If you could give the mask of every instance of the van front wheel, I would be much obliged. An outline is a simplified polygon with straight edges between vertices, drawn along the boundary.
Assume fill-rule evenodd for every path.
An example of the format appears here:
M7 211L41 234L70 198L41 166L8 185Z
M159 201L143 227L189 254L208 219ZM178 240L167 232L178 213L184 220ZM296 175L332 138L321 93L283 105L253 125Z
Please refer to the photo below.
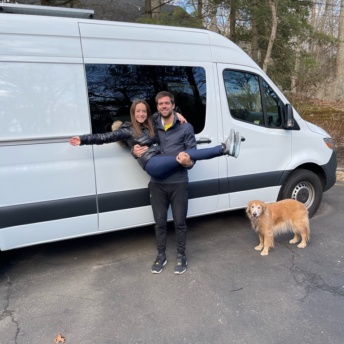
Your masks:
M299 169L294 171L287 179L281 189L279 195L278 200L286 199L289 198L297 200L304 203L309 213L309 217L313 216L317 210L321 202L323 194L323 189L321 181L318 176L314 173L308 170L303 169Z

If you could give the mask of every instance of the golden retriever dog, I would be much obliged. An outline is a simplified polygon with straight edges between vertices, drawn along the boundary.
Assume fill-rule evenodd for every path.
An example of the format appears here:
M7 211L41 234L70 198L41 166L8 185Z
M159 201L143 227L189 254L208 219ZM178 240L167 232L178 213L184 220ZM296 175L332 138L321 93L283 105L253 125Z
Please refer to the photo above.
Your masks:
M288 242L294 244L302 240L296 247L305 248L310 238L310 234L308 212L304 204L298 201L291 199L284 200L269 204L258 200L249 201L246 211L247 215L251 222L253 229L258 233L259 239L259 245L255 247L255 250L261 250L261 255L268 255L269 249L274 247L274 237L281 233L290 232L294 232L294 237Z

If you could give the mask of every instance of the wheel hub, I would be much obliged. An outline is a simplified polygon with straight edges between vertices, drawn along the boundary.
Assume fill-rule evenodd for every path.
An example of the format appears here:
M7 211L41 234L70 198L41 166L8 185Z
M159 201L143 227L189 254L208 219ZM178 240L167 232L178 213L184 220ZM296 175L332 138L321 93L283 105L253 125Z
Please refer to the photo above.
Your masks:
M305 204L305 205L308 209L314 201L315 193L314 189L312 185L306 182L300 182L294 189L292 193L292 198Z

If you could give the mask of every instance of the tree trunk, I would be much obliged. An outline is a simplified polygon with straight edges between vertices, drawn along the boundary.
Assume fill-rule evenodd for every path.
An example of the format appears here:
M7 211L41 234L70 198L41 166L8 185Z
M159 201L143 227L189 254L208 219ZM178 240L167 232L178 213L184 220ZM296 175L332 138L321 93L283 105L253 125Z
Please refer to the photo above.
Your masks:
M257 16L257 12L258 0L253 0L252 3L252 17L251 21L252 25L252 30L251 49L251 56L253 60L257 63L258 63L258 33Z
M203 0L198 0L197 3L198 4L197 7L197 13L199 18L202 18L203 16Z
M152 13L151 0L145 0L145 16L148 18L152 18Z
M208 1L209 7L209 13L210 21L209 30L213 31L214 32L218 32L217 21L217 6L215 2L216 1L210 1L209 3Z
M158 20L160 19L161 7L161 1L159 0L151 0L151 4L152 18Z
M229 37L234 43L236 39L236 34L235 30L236 26L236 0L231 0L230 3L230 13L229 17L230 25L230 35Z
M263 72L267 72L268 67L272 50L274 42L276 37L277 27L277 20L276 5L275 0L269 0L269 4L271 9L272 23L272 27L268 46L265 58L263 64Z
M337 88L336 86L337 99L343 99L344 97L344 0L341 0L340 5L339 25L338 32L338 45L336 63L336 80Z

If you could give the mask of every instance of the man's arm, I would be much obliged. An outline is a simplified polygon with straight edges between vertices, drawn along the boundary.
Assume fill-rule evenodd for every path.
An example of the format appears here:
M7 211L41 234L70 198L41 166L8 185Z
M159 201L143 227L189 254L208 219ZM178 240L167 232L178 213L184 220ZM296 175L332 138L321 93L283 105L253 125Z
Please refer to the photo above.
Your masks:
M188 149L197 148L196 140L194 132L194 130L191 124L184 124L188 127L185 128L184 143L185 149ZM180 152L177 157L177 161L184 167L190 169L194 166L195 162L191 160L189 155L188 154L184 152Z
M134 145L131 151L131 153L135 159L136 158L140 157L148 150L148 146L140 146L139 144L135 144L137 145Z
M191 124L185 124L186 127L187 125L185 132L184 143L185 149L188 149L197 148L196 138L195 137L194 130Z

